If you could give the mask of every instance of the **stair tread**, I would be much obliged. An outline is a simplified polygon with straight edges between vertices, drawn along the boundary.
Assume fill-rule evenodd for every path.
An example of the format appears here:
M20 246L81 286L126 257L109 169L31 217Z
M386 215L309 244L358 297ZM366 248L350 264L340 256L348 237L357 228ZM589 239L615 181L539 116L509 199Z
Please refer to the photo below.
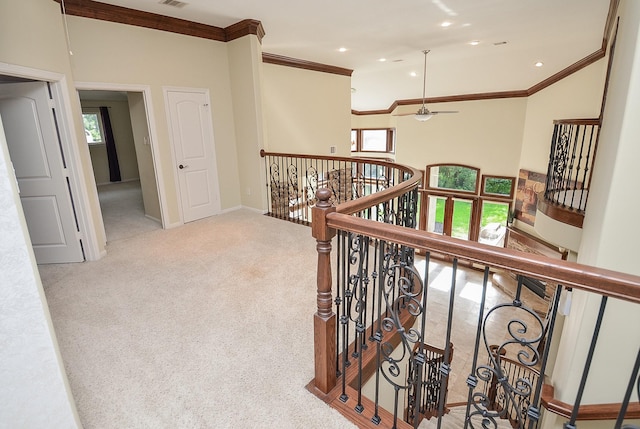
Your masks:
M442 419L441 429L459 429L464 427L464 425L466 414L466 406L452 407L449 413L444 415ZM420 424L419 429L436 429L438 424L438 419L434 417L429 420L425 420ZM496 429L513 429L508 420L502 419L496 419L497 424ZM473 425L475 427L483 427L481 423L481 417L473 420L479 422Z

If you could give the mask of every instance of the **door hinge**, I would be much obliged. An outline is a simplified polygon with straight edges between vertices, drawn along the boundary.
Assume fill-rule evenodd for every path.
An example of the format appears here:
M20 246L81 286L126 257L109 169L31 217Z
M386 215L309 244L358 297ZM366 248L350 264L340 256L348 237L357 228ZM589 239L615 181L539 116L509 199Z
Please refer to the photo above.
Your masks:
M54 109L56 108L55 103L53 99L52 98L48 98L50 99L47 99L49 107L49 108Z

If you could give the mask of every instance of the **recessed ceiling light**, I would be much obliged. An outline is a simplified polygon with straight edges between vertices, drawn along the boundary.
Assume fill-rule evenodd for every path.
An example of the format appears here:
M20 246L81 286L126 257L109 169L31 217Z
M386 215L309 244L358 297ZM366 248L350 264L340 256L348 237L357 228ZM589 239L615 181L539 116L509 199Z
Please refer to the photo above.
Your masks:
M345 47L341 47L337 50L340 52L346 52L347 50L347 48Z
M385 62L388 60L385 58L379 58L378 61L381 62Z
M469 45L475 46L479 44L481 42L478 40L474 40L468 43L471 44Z
M536 68L537 67L541 67L543 66L543 62L538 61L538 62L535 63Z
M417 73L415 71L411 71L413 72L410 72L410 76L413 77L417 77Z

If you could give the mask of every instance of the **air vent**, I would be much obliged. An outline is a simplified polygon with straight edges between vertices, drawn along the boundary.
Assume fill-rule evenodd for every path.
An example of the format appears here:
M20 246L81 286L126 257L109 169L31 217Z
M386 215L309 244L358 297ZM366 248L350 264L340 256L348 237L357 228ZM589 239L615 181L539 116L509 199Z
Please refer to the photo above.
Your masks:
M158 3L160 4L174 7L179 8L181 8L187 5L188 4L177 0L162 0Z

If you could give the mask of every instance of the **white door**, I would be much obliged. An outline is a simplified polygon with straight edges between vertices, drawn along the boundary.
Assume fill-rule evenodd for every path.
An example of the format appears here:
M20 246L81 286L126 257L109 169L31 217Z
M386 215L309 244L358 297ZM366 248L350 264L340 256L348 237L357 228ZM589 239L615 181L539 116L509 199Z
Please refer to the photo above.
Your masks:
M68 175L60 145L53 111L50 105L50 98L47 84L43 82L0 84L0 115L3 121L8 148L18 181L21 201L37 263L54 263L83 262L84 258L68 183Z
M218 182L212 124L208 95L204 92L188 92L168 90L166 94L171 136L174 149L181 204L184 222L189 222L216 214L220 209Z

